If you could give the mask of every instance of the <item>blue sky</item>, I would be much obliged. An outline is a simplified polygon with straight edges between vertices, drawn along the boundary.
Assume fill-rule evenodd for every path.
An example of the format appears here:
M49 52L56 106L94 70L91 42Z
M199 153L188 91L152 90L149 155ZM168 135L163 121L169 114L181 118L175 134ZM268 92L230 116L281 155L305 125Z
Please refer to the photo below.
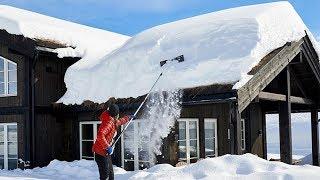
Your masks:
M131 36L141 31L151 27L157 25L185 18L210 12L233 7L261 3L272 2L272 0L249 0L247 1L235 0L154 0L0 0L0 4L4 4L29 10L55 17L83 24L124 34ZM293 5L310 29L312 31L318 36L320 36L320 0L290 0L289 2Z

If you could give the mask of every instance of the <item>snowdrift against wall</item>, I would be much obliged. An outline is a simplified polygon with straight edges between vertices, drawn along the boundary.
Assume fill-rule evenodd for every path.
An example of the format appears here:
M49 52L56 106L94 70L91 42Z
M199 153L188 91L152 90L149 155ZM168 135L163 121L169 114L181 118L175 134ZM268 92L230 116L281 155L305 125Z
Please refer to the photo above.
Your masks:
M144 31L132 38L120 48L104 57L96 66L86 69L79 70L74 67L69 68L66 78L68 91L60 101L66 103L80 103L87 99L96 102L105 102L111 97L121 98L136 97L147 93L153 82L162 70L159 65L160 61L184 54L186 60L182 63L164 66L165 72L156 89L165 90L179 88L185 88L215 84L233 84L235 89L240 87L251 78L247 74L265 55L289 42L296 41L306 35L305 30L309 31L292 6L287 2L277 2L275 3L263 4L223 10L162 25ZM310 38L314 41L313 35L309 32Z

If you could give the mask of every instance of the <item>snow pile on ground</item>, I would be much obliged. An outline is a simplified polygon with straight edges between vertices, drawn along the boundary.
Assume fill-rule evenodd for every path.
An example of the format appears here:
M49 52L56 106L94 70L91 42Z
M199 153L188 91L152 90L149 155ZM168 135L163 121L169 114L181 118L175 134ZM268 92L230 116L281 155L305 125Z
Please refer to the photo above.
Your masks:
M313 164L312 155L313 154L310 154L300 159L302 161L298 164L303 165L309 164L312 165Z
M115 179L123 180L132 179L181 179L185 180L192 179L230 179L235 180L239 179L254 180L258 179L263 180L284 180L299 180L303 178L310 180L316 180L320 178L320 168L318 167L308 165L302 166L297 166L289 165L279 162L269 162L251 154L246 154L241 156L233 155L226 155L221 157L204 159L194 164L182 167L173 167L167 164L163 164L157 165L149 169L131 172L115 167ZM98 179L98 172L97 167L93 161L82 160L71 162L63 162L54 160L46 167L23 171L21 170L8 171L0 170L0 179L13 179L17 178L26 179L53 179L57 180L64 179L84 179L88 180L93 179Z
M290 3L286 2L271 3L235 8L211 13L182 20L158 26L142 32L132 38L120 48L105 57L94 67L82 70L69 69L66 79L68 91L60 101L66 103L80 103L87 99L96 102L105 102L111 97L122 98L139 96L147 93L152 84L163 69L165 72L156 89L166 90L170 89L194 87L205 85L230 83L235 84L234 88L240 88L250 77L247 73L266 55L275 49L282 46L287 42L297 41L305 35L305 30L309 31ZM160 61L173 58L183 54L186 61L182 63L168 64L162 69L159 65ZM315 42L314 37L309 33L311 40Z
M0 5L0 29L3 29L12 34L22 35L29 38L50 41L62 44L71 47L56 49L56 52L60 58L65 57L82 57L82 59L71 68L75 70L85 68L89 68L99 63L99 60L108 53L122 45L129 37L115 33L78 24L62 20L32 12L4 5Z

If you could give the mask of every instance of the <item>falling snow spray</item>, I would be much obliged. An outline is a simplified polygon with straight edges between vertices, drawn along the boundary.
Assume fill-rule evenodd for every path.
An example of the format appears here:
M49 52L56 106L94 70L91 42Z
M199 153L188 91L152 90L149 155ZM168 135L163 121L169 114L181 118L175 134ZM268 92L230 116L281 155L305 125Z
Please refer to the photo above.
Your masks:
M160 92L153 92L150 96L143 110L142 114L139 119L141 119L137 130L138 134L136 135L138 140L138 149L132 144L128 147L130 152L134 154L136 150L145 149L146 141L148 144L148 152L146 157L139 157L141 158L155 163L155 155L161 155L161 151L162 141L171 131L174 126L175 122L180 116L181 110L181 106L180 104L182 96L182 90L170 90L172 91Z

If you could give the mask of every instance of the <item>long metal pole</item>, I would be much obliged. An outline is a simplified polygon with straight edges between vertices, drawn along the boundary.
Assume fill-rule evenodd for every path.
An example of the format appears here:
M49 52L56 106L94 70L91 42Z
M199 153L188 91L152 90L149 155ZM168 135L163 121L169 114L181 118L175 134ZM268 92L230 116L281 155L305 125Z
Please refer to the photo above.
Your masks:
M137 117L136 116L146 101L150 95L153 89L158 82L163 73L161 73L158 77L157 79L147 94L143 101L135 112L133 116L133 117ZM132 117L128 122L127 124L120 133L119 135L112 145L112 148L114 148L114 147L119 140L120 140L121 136L128 127L132 121L133 119Z

